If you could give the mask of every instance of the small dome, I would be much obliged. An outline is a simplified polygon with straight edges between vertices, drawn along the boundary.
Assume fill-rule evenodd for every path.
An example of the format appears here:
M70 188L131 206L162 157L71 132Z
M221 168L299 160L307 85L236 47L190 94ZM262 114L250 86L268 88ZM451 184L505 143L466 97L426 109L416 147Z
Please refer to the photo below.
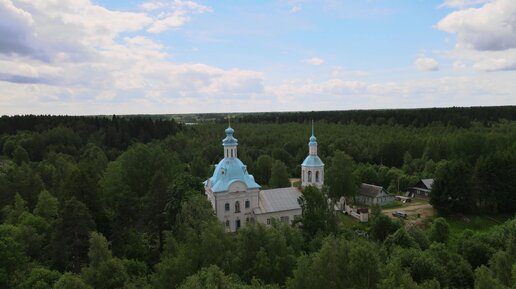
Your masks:
M312 135L309 140L311 141L309 142L316 142L316 137L313 135Z
M230 127L228 127L225 131L226 134L233 134L234 133L234 129Z

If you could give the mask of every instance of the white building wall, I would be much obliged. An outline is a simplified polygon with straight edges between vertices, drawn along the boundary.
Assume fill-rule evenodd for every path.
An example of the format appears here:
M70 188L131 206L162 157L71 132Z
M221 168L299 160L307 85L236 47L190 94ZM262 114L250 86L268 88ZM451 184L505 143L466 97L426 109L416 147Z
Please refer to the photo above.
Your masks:
M287 217L288 219L288 223L292 225L292 223L296 217L301 216L301 210L300 208L298 209L285 211L275 212L260 214L256 214L256 221L263 224L270 225L272 222L273 217L274 219L278 221L282 221L282 217Z
M302 170L301 185L304 187L311 185L315 186L321 189L324 183L324 167L312 167L302 166ZM317 182L316 180L316 175L317 171L319 174L319 178ZM311 174L311 178L309 178L309 171Z
M237 230L237 220L240 220L240 228L245 227L247 222L251 222L253 218L253 208L258 208L258 197L259 189L249 190L248 191L244 183L238 182L234 182L230 187L228 192L214 193L214 202L212 203L216 213L217 218L223 223L226 230L227 231L233 232ZM238 200L240 206L240 210L238 213L235 209L235 205ZM244 207L247 200L249 203L249 208ZM229 204L229 210L226 210L226 204ZM227 221L229 221L229 226L227 226ZM209 199L209 193L207 193L208 197Z

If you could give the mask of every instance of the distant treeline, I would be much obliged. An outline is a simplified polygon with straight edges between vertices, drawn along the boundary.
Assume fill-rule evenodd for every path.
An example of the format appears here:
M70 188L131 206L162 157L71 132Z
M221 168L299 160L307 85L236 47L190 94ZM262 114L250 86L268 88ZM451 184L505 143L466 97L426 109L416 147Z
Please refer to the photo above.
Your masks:
M255 123L258 122L268 122L281 123L294 122L303 123L311 120L345 124L352 123L367 125L382 125L387 124L418 127L422 127L430 125L448 125L458 127L467 128L471 126L471 122L480 122L486 124L503 120L516 120L516 106L501 106L497 107L461 107L439 108L403 109L367 110L294 112L275 112L261 113L239 114L235 116L237 122Z
M102 144L107 147L121 150L126 148L131 144L137 142L148 142L154 139L162 139L169 135L173 135L182 127L173 119L155 119L144 117L96 116L62 116L40 115L20 115L18 116L4 116L0 117L0 135L12 135L24 131L40 133L50 131L57 128L66 129L70 129L81 138L82 143L90 142L92 138L96 138L96 143Z

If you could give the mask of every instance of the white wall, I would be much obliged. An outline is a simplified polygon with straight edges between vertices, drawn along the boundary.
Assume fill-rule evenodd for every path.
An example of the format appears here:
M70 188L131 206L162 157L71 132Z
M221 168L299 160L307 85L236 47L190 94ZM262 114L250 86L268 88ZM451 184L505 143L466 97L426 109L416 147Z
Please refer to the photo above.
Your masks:
M289 219L289 224L292 224L296 216L301 216L301 209L297 209L293 210L277 212L267 213L256 215L256 221L263 224L269 225L273 218L277 219L277 221L281 221L281 217L288 217ZM269 223L267 221L268 219L271 220Z

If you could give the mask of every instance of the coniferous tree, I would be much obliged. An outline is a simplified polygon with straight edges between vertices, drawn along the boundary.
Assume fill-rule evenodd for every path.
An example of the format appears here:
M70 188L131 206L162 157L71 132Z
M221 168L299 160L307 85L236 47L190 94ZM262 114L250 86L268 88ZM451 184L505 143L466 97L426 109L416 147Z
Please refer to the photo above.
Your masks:
M90 234L95 228L95 224L88 209L83 203L72 197L71 199L64 202L59 215L58 219L56 219L55 228L52 244L55 264L58 269L79 273L83 265L87 263L88 241Z

